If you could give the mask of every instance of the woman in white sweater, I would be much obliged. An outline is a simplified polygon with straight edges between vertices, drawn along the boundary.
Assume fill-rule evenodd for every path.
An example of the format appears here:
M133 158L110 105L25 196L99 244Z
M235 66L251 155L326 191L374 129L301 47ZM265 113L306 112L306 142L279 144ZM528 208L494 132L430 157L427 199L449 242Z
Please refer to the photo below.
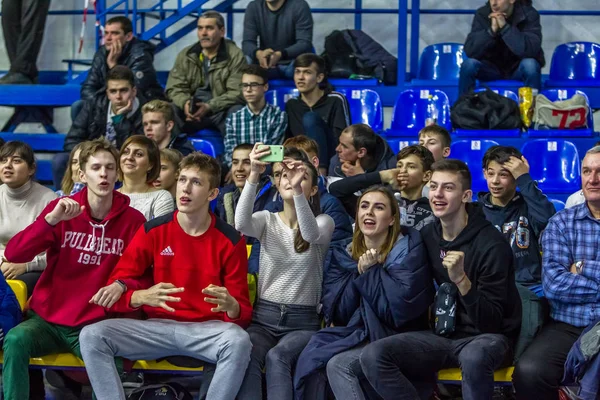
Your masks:
M160 171L160 152L154 141L142 135L133 135L126 140L120 150L120 168L119 173L123 184L119 191L130 198L130 206L138 210L149 220L173 212L175 207L174 199L168 191L155 188L152 183L158 178Z
M269 148L257 142L250 155L251 171L243 190L235 214L235 227L245 235L257 238L261 244L257 299L254 309L253 320L248 330L253 346L251 358L238 399L262 399L262 369L266 369L267 398L285 400L293 398L292 373L295 361L311 337L320 327L320 319L318 309L321 297L324 258L328 248L334 228L334 221L326 214L319 215L318 172L308 160L300 161L284 158L279 191L283 201L283 211L276 213L265 211L253 212L253 205L261 172L266 165L260 158L270 153Z
M11 263L4 261L3 255L5 246L12 237L32 223L48 204L58 196L53 191L33 181L36 168L34 153L28 144L18 141L10 141L3 145L0 151L0 179L4 184L0 186L0 255L2 259L1 271L6 279L18 279L26 283L30 296L39 277L46 266L46 256L45 252L38 255L32 261L22 264Z

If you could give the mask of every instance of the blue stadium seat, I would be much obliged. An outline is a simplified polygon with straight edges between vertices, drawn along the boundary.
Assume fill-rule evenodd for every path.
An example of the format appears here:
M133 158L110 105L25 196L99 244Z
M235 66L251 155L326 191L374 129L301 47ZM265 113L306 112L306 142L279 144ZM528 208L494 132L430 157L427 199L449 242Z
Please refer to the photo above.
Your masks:
M520 137L521 133L520 129L496 130L478 130L460 129L456 129L455 134L459 137L484 138L487 137ZM489 87L489 89L500 95L508 98L514 101L518 104L519 100L517 93L510 89L499 87ZM488 89L486 88L479 88L474 91L477 92L482 92Z
M463 60L466 56L463 53L463 44L457 43L439 43L433 45L427 46L423 51L420 57L417 78L413 83L421 81L458 81L460 74L460 70Z
M189 136L190 141L193 143L195 148L198 149L198 148L194 141L200 139L208 142L211 144L213 152L213 158L224 153L224 146L223 137L219 131L212 129L204 129L197 132L196 134Z
M576 94L580 94L585 97L588 107L587 128L581 129L561 129L541 130L529 129L529 137L589 137L594 136L594 130L593 111L590 107L589 99L585 92L572 88L567 88L565 89L549 89L541 91L540 93L546 96L550 101L562 101L570 98Z
M559 45L554 51L551 63L549 81L554 86L560 85L559 81L569 81L572 86L600 86L600 44L589 42L572 42Z
M216 157L216 153L212 143L206 140L197 138L191 138L191 141L196 151L199 151L212 157Z
M374 131L379 132L383 130L383 108L381 100L378 93L369 89L338 89L337 91L345 96L350 106L350 112L353 124L358 123L364 123L369 125Z
M459 140L451 144L451 158L457 159L461 160L467 164L472 176L472 188L475 199L477 193L480 191L487 191L487 183L483 176L483 169L482 160L486 151L491 147L499 144L498 142L491 140Z
M550 199L550 200L555 207L555 209L557 212L562 210L565 208L565 204L564 202L557 199Z
M36 159L36 163L35 180L42 184L49 183L53 183L52 166L51 160L45 160L47 159L40 160Z
M406 138L390 138L384 137L386 140L388 144L394 153L397 154L401 149L410 145L414 145L419 143L418 140L406 140Z
M419 131L423 128L428 117L427 110L431 101L438 112L437 124L451 131L450 110L450 105L446 93L440 90L432 89L409 89L400 93L395 103L391 125L391 129L386 132L386 136L393 137L417 135Z
M580 174L580 159L576 146L570 141L558 139L554 140L539 139L527 142L523 145L521 151L524 157L528 160L530 167L530 174L533 179L537 181L541 190L546 193L572 193L579 190L581 185Z
M297 97L299 94L298 90L294 87L277 87L279 88L270 90L265 94L265 98L267 102L278 107L283 111L285 110L285 104L290 98Z
M66 134L52 133L33 134L19 133L0 133L0 137L6 141L22 141L30 145L35 152L62 152Z

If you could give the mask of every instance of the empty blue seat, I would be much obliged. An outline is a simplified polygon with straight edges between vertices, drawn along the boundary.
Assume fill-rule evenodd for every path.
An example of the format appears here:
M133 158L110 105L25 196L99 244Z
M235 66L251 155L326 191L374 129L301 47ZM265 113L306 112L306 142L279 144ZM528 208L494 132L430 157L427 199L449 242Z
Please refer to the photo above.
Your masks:
M265 98L267 102L273 105L279 107L283 112L285 109L285 103L291 98L299 96L299 93L297 89L293 87L278 87L280 88L270 90L265 94Z
M565 208L565 204L564 202L557 199L550 199L550 200L555 207L555 209L557 212L562 210Z
M419 67L417 76L417 80L440 81L458 81L460 74L460 70L463 60L466 56L463 52L463 44L457 43L440 43L428 46L423 51L419 60Z
M419 143L417 140L406 140L406 138L388 138L384 137L386 140L388 144L394 153L396 154L402 149L410 145L415 145Z
M40 160L36 159L36 163L35 180L42 184L47 183L52 183L53 181L52 168L52 164L51 160L45 160L47 159Z
M450 111L450 105L446 93L440 90L432 89L409 89L400 93L395 103L391 125L391 129L386 132L387 136L392 137L417 135L420 130L426 125L426 121L428 117L428 106L433 105L437 113L437 124L450 131L451 130Z
M33 134L19 133L0 133L0 137L6 141L13 141L15 140L24 142L30 145L35 152L62 152L66 134L52 133Z
M558 139L552 140L539 139L527 142L523 146L521 152L528 161L530 166L530 174L533 179L537 181L541 190L546 193L571 193L579 190L581 186L580 171L580 159L576 146L570 141Z
M219 131L212 129L203 129L188 137L193 143L195 139L202 139L205 141L209 142L212 146L215 156L222 155L224 152L224 144L223 137Z
M338 89L337 91L344 95L348 101L350 108L351 119L353 124L358 123L368 124L374 131L379 132L383 130L383 108L381 100L378 93L369 89Z
M482 160L486 151L491 147L499 144L498 142L491 140L460 140L452 143L450 158L458 159L466 163L472 175L472 190L476 199L476 194L480 191L487 191L487 183L483 176L483 169Z
M192 138L190 139L196 151L199 151L212 157L216 157L216 153L212 143L206 140L197 138Z
M594 131L593 112L590 106L589 99L585 92L572 88L568 88L564 89L550 89L539 92L552 101L560 101L568 99L572 97L576 94L579 94L585 97L588 109L587 123L588 127L583 129L543 129L541 130L529 129L529 137L589 137L594 136ZM573 120L569 118L578 118L577 114L569 117L568 122Z
M475 138L496 137L520 137L522 131L518 129L496 130L481 130L459 129L455 129L455 134L460 137L471 137ZM512 90L500 87L488 87L494 92L515 101L518 105L519 99L517 93ZM488 88L479 88L474 91L477 92L482 92L488 89Z
M600 86L600 44L589 42L572 42L559 45L554 51L551 63L549 81L555 83L551 86L556 86L557 81L571 81L576 86Z

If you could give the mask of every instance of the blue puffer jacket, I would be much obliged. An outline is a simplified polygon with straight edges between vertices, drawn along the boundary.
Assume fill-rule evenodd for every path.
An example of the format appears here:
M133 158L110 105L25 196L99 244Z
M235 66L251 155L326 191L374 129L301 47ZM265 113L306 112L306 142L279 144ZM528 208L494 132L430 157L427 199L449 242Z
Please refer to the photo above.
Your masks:
M298 358L294 379L296 399L304 399L304 389L305 379L326 365L331 358L364 342L372 342L401 332L427 329L427 310L433 300L434 292L431 271L428 265L425 247L419 232L411 228L402 227L403 236L398 240L383 265L375 265L362 275L358 275L357 262L349 255L348 244L339 243L331 247L329 264L325 268L322 303L327 325L334 324L335 326L322 329L314 335Z
M8 284L3 276L0 273L0 327L2 330L2 335L0 335L0 343L1 345L9 330L16 326L22 320L22 311L17 299L13 291Z

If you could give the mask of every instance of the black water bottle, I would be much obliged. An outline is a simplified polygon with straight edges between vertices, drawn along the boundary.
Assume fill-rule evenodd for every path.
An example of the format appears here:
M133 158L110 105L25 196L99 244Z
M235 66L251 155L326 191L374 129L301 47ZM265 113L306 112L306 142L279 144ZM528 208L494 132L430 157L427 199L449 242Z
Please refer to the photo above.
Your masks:
M451 283L447 282L439 286L436 294L434 303L435 311L435 322L434 326L435 334L446 337L450 336L455 330L455 320L456 306L457 286Z

